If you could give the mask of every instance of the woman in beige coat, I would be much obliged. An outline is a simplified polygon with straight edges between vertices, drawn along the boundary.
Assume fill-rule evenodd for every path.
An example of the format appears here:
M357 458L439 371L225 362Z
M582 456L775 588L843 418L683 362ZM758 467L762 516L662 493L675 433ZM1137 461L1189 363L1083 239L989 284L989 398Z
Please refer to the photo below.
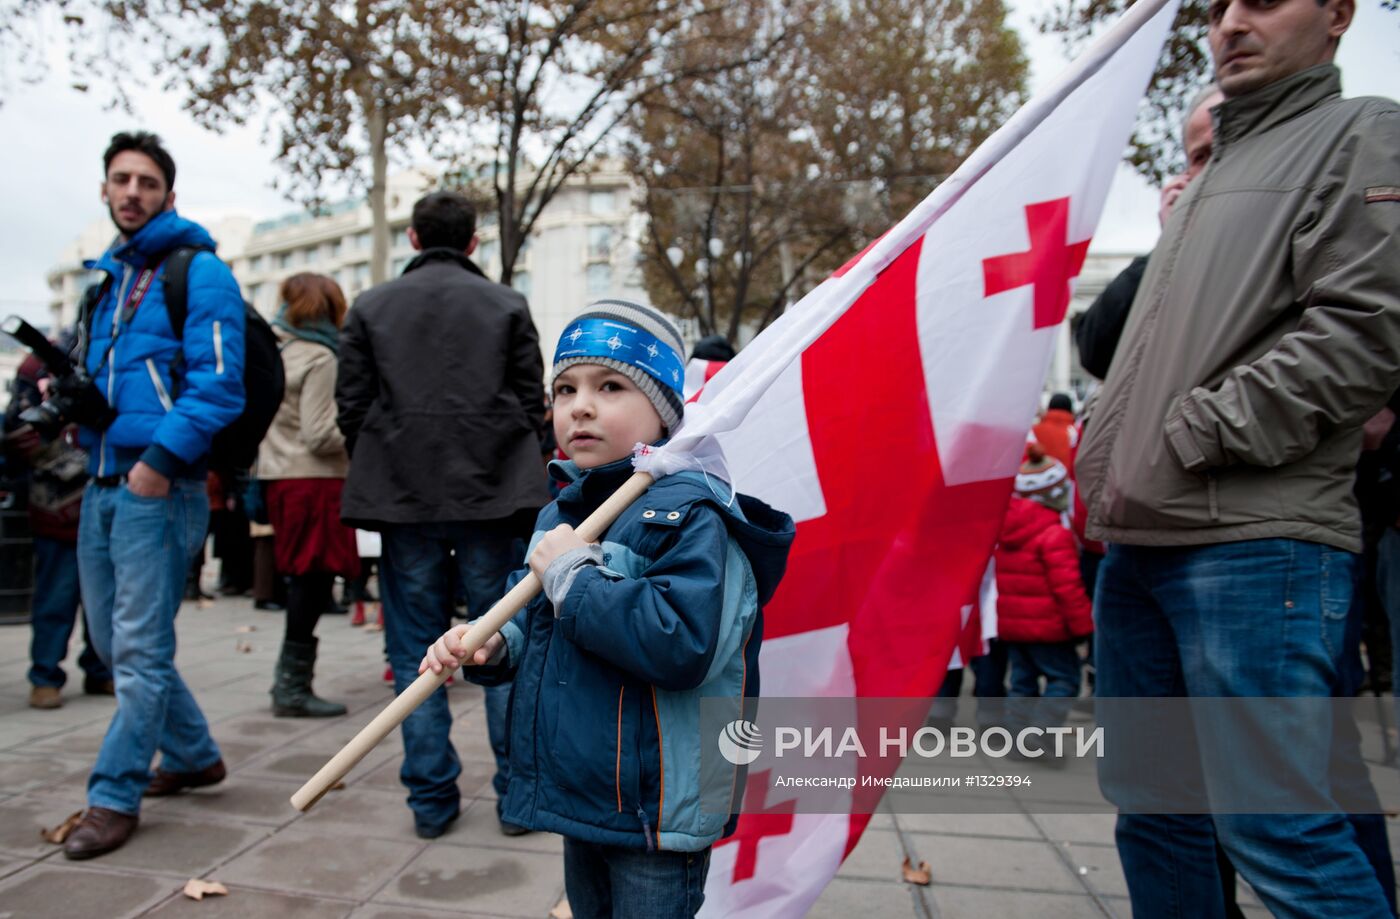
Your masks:
M273 713L278 716L321 717L346 714L345 706L318 698L310 689L318 643L313 631L321 614L331 606L333 580L338 574L348 579L358 575L359 563L353 531L340 522L341 494L349 463L343 438L337 426L335 396L338 332L346 311L346 301L338 285L328 276L302 272L283 281L280 293L283 304L272 326L280 341L286 381L283 402L259 449L257 476L266 483L269 518L274 530L274 550L278 572L289 579L285 634L271 693Z

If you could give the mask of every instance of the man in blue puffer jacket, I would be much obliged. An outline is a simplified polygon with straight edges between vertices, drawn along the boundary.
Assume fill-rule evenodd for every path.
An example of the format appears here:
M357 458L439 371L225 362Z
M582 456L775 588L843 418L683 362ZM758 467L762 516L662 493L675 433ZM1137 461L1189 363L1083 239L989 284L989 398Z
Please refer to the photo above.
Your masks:
M142 795L166 794L223 780L225 769L202 712L175 669L175 621L187 569L206 532L209 511L205 490L208 450L214 434L238 417L243 407L244 311L240 290L229 269L212 253L215 243L204 229L174 212L175 163L154 134L139 132L115 134L104 155L103 196L119 234L107 252L87 266L107 274L103 291L87 318L84 365L116 416L104 430L81 429L92 477L84 496L77 546L82 597L96 650L114 672L117 708L88 783L88 809L65 843L65 856L87 859L121 847L135 829ZM189 268L186 318L182 330L173 329L166 309L161 266L166 254L180 246L201 248ZM157 749L163 754L154 778L148 768Z
M510 774L502 820L564 835L565 881L574 916L682 919L700 909L711 846L735 827L728 809L743 778L716 757L701 758L701 745L716 739L702 736L701 699L727 699L738 718L742 699L758 696L762 609L778 585L795 532L791 517L690 472L662 477L614 522L599 545L585 544L574 529L632 474L630 458L635 443L656 443L681 420L681 337L667 318L639 304L607 299L593 304L566 329L554 358L554 428L569 461L551 463L551 471L569 483L538 518L528 564L540 576L544 591L478 651L466 676L486 684L514 673L510 730ZM420 670L457 666L467 626L458 626L429 648Z

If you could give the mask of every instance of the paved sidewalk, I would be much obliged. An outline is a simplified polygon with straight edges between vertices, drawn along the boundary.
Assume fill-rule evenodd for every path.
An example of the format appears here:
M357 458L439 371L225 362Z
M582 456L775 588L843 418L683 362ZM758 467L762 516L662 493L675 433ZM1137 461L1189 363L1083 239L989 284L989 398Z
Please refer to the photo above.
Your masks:
M317 690L350 706L349 717L325 720L271 718L267 693L283 625L281 614L258 612L244 599L184 605L179 620L179 667L208 716L232 774L222 785L146 803L139 832L122 850L88 862L69 862L39 835L83 806L86 776L113 710L113 699L84 696L72 653L64 708L38 712L27 707L28 626L0 627L0 918L161 916L394 919L458 916L545 917L564 894L560 838L544 834L506 839L496 829L488 745L478 688L458 683L449 691L455 719L453 739L463 760L464 815L451 832L432 843L416 839L397 774L402 748L395 735L351 772L346 789L332 792L308 814L298 814L287 802L291 793L388 702L392 690L383 684L382 635L350 627L344 616L323 617ZM814 917L921 917L937 919L1124 917L1130 914L1107 815L879 815L811 913ZM195 903L179 893L193 876L223 881L231 894ZM926 888L903 883L899 872L905 857L930 864L934 883ZM1240 898L1250 916L1267 915L1246 891Z

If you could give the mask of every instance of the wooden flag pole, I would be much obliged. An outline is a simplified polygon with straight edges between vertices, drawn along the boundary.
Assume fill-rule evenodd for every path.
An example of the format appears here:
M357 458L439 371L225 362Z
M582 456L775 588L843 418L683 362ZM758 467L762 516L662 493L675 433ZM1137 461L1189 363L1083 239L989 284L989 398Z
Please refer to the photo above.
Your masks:
M424 672L386 707L291 797L291 803L299 812L308 810L414 710L445 682L450 672L446 668L440 673ZM540 591L541 585L535 574L530 572L483 616L475 620L463 637L467 658L481 647L489 637L495 634ZM644 493L655 480L651 474L639 472L634 474L577 528L578 535L588 543L597 542L621 513Z

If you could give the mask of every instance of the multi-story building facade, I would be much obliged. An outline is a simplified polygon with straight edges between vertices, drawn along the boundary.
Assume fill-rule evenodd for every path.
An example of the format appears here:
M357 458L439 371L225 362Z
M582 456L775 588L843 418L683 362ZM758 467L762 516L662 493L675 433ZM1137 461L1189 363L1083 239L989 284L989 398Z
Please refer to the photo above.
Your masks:
M591 299L608 294L644 300L636 258L640 226L631 206L631 183L624 173L606 168L570 180L540 216L516 261L511 284L528 297L544 350L549 352L568 319ZM278 307L278 289L284 279L300 271L313 271L334 277L351 301L370 286L371 218L367 201L356 199L327 206L316 214L301 212L255 224L246 218L224 219L208 227L219 243L219 254L231 266L245 296L264 316L273 317ZM63 253L48 275L52 321L57 326L72 322L76 303L90 279L81 263L100 254L112 240L111 222L104 217L93 222ZM406 234L414 201L440 184L436 175L423 170L412 170L389 177L386 202L390 237L390 277L397 276L415 255ZM473 258L490 278L500 277L499 231L494 214L483 214L479 228L480 244Z
M646 300L638 265L639 243L645 232L645 219L633 208L633 187L626 173L607 166L567 182L537 221L516 262L511 283L529 299L546 363L569 318L590 300L604 295ZM245 296L264 316L273 317L278 307L278 287L284 279L300 271L313 271L333 276L351 301L370 286L371 221L368 204L361 198L328 206L316 214L301 212L255 224L247 218L228 218L207 227L219 242L219 253L231 266ZM1069 330L1074 320L1132 258L1133 254L1091 252L1077 281L1068 321L1060 327L1045 391L1069 391L1082 399L1091 382L1079 365ZM75 306L89 279L81 262L99 255L112 239L112 227L106 216L94 222L66 249L48 276L54 326L71 323ZM386 200L390 239L390 277L397 276L414 255L406 234L414 201L442 182L427 170L411 170L390 176ZM501 275L499 233L494 213L482 214L475 261L490 278ZM681 322L688 335L698 335L693 323Z

